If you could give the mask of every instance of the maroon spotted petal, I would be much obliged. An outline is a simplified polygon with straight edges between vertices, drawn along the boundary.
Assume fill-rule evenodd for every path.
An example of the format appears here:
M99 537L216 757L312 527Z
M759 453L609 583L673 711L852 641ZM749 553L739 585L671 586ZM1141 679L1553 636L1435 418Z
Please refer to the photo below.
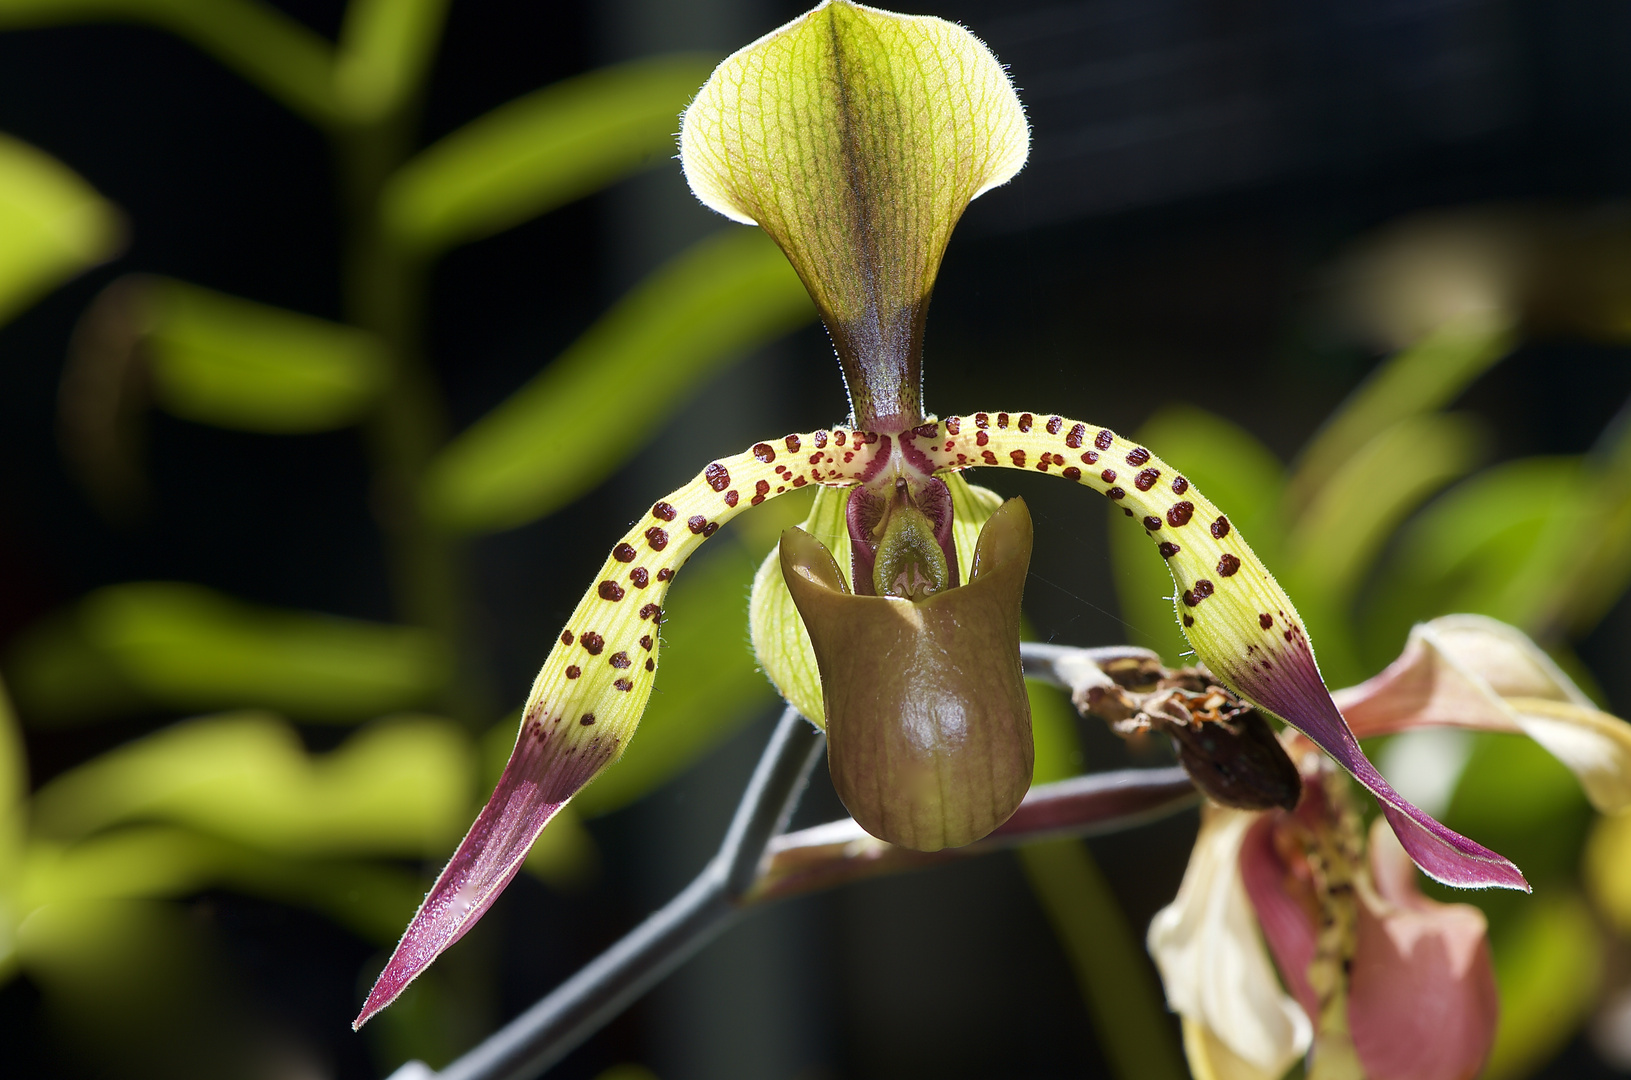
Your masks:
M1501 887L1529 891L1529 885L1517 867L1502 856L1453 831L1404 799L1369 762L1326 688L1307 643L1298 636L1271 673L1242 663L1217 672L1239 692L1296 727L1341 765L1372 793L1412 861L1431 877L1448 885L1466 888Z
M560 752L561 740L542 737L537 721L527 723L493 794L417 912L375 984L352 1028L356 1029L397 998L413 979L472 928L514 877L542 829L593 774L600 761L586 761L583 756Z

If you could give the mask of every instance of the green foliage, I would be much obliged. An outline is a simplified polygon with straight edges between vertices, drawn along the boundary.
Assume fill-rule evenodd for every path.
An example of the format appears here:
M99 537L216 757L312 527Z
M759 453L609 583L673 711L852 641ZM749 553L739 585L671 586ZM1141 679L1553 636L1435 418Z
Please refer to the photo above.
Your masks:
M605 479L656 432L656 425L685 402L685 394L732 357L809 322L814 315L807 296L778 250L758 232L731 228L700 241L662 267L603 316L558 359L489 414L455 439L430 466L424 496L427 513L444 527L463 532L490 531L515 526L553 512Z
M0 246L0 323L4 323L30 303L72 275L113 255L120 243L122 230L117 213L79 177L43 152L0 133L0 235L6 239Z
M711 59L681 55L636 61L570 79L524 96L474 121L421 152L398 170L382 193L382 225L396 243L416 252L431 253L504 230L597 190L637 170L657 164L672 153L676 117L712 67Z
M426 701L444 684L450 668L443 644L425 630L250 606L195 585L176 583L137 583L105 588L89 595L71 615L62 615L27 635L16 648L8 664L24 711L39 722L71 722L141 705L183 710L259 705L316 720L354 721Z

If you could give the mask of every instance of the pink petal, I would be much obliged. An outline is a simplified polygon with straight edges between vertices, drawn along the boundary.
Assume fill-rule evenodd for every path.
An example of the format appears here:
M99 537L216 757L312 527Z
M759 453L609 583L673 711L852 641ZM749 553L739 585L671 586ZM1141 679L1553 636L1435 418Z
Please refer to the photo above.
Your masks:
M1415 887L1414 873L1404 852L1379 828L1372 830L1371 857L1376 893L1361 889L1357 945L1350 973L1349 1021L1353 1042L1368 1075L1375 1080L1469 1080L1479 1072L1494 1041L1498 1017L1498 999L1482 911L1466 904L1445 905L1422 896Z
M1355 736L1363 738L1396 733L1417 726L1453 726L1515 733L1521 730L1486 687L1477 685L1441 657L1438 651L1419 635L1413 635L1404 652L1383 671L1360 685L1335 692L1334 698Z
M371 991L352 1028L356 1029L394 1000L435 959L473 927L517 873L534 841L551 818L604 764L614 750L595 741L584 742L553 737L536 718L524 724L516 746L494 792L422 904Z
M1317 903L1310 883L1282 858L1274 840L1278 826L1292 817L1282 810L1264 813L1245 835L1239 859L1242 880L1266 941L1289 990L1310 1019L1319 1016L1317 997L1308 981L1307 971L1315 955Z
M1522 873L1508 859L1447 828L1403 798L1367 759L1323 682L1305 637L1295 634L1272 667L1258 668L1245 662L1217 672L1238 691L1299 729L1372 793L1412 860L1428 875L1448 885L1465 888L1500 887L1530 891Z

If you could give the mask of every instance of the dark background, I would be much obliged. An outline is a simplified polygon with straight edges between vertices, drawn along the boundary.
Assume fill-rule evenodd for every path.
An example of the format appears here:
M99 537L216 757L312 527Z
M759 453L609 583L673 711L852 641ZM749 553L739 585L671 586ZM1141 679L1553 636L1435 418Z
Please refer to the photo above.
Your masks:
M1055 411L1131 431L1160 403L1189 400L1244 423L1287 460L1379 357L1328 317L1321 273L1357 236L1412 211L1495 200L1608 201L1631 189L1631 7L1615 2L1116 0L1052 4L975 1L911 6L966 23L1009 65L1034 123L1032 161L1022 175L973 205L950 248L928 323L926 404L941 414L999 408ZM194 580L258 602L378 619L393 618L357 434L260 438L153 416L148 449L155 508L143 528L115 530L92 511L56 451L55 395L70 327L99 289L119 274L149 270L292 309L338 318L337 222L329 151L323 137L182 41L145 27L90 26L0 34L0 128L57 155L123 210L131 227L126 253L52 295L0 331L0 642L97 585L133 580ZM869 883L762 914L715 946L559 1067L560 1077L589 1077L616 1061L642 1061L663 1077L1075 1077L1105 1072L1069 969L1012 859L1003 855L909 878ZM429 313L432 354L457 429L482 416L651 266L718 223L686 193L676 162L447 258L436 272ZM477 542L471 560L489 662L505 700L516 703L603 550L639 506L715 454L838 420L846 408L824 336L811 328L734 368L698 400L753 400L753 412L692 404L663 438L701 430L700 442L648 451L639 486L609 485L553 519ZM498 1016L513 1015L677 890L706 860L768 730L769 716L679 781L593 825L605 872L590 894L565 900L524 876L463 947L499 958ZM530 89L614 60L685 47L722 55L798 13L799 5L756 0L617 0L593 4L456 1L423 112L425 142ZM287 1021L327 1076L375 1076L365 1041L348 1032L373 949L312 915L224 892L193 903L221 926L254 994ZM1527 345L1473 388L1467 403L1495 425L1499 457L1584 451L1631 391L1625 350L1545 340ZM1098 503L1007 473L993 482L1031 501L1040 539L1027 608L1043 636L1084 645L1121 640ZM1195 825L1187 818L1092 843L1136 927L1173 895ZM24 979L0 988L0 1045L7 1075L67 1076ZM34 784L171 718L31 734ZM1631 710L1630 613L1623 603L1581 647L1619 712ZM343 11L338 0L280 0L277 6L332 37ZM1087 732L1089 769L1116 765L1122 749L1102 733ZM840 811L820 779L799 820L820 821ZM1579 1077L1599 1069L1582 1043L1548 1075Z

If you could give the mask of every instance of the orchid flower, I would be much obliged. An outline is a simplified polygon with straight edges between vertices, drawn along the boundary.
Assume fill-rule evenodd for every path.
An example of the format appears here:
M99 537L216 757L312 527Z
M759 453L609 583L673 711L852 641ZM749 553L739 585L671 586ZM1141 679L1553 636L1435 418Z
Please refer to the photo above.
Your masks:
M1477 1075L1495 1039L1498 1006L1483 914L1469 905L1438 903L1419 894L1402 847L1384 830L1373 827L1366 845L1339 777L1297 737L1291 739L1308 792L1295 810L1250 811L1209 805L1178 897L1151 922L1148 945L1162 973L1170 1007L1182 1017L1186 1052L1198 1079L1276 1080L1312 1046L1313 1076L1405 1080L1459 1080ZM1402 655L1380 675L1334 695L1356 735L1367 736L1449 727L1528 735L1575 772L1594 807L1608 815L1631 806L1631 725L1597 710L1551 659L1518 630L1483 616L1454 615L1416 626ZM1282 991L1276 967L1293 996Z
M884 839L925 850L976 841L1012 814L1030 781L1033 748L1018 653L1018 610L1031 539L1028 514L960 478L969 467L1014 468L1058 477L1104 495L1144 529L1175 579L1175 610L1199 658L1234 690L1308 735L1375 795L1409 855L1435 878L1458 885L1527 888L1511 862L1444 827L1400 797L1367 761L1324 686L1297 610L1224 513L1150 450L1101 427L1047 411L984 411L936 420L921 408L921 351L928 299L951 231L971 200L1014 177L1029 155L1029 125L1005 71L982 41L953 23L830 0L723 60L684 115L679 145L687 182L703 202L731 219L760 227L782 248L814 299L837 351L852 408L847 424L770 439L705 465L691 483L659 499L617 544L559 636L528 697L514 751L493 795L426 898L368 998L357 1024L379 1011L490 907L553 814L620 755L638 723L657 673L665 591L692 552L734 516L791 490L820 487L806 530L788 533L757 576L750 617L760 663L786 699L828 732L829 762L838 791L858 821Z

